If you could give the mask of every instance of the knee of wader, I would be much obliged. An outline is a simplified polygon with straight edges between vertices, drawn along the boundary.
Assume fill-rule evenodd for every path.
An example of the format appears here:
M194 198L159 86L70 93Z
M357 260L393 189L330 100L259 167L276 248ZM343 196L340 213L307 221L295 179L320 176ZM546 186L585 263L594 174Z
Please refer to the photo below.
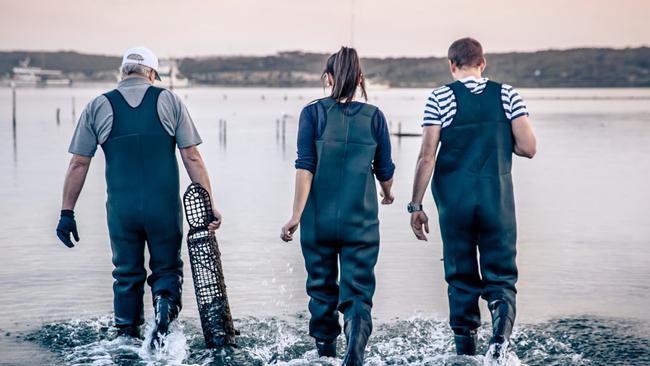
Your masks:
M339 291L339 287L336 281L336 277L321 277L317 278L310 275L307 280L306 284L306 288L307 294L311 297L324 302L338 301Z
M120 267L116 267L112 273L113 277L115 280L114 287L123 289L127 291L139 290L142 289L144 284L146 280L146 270L143 268L139 269L131 268Z

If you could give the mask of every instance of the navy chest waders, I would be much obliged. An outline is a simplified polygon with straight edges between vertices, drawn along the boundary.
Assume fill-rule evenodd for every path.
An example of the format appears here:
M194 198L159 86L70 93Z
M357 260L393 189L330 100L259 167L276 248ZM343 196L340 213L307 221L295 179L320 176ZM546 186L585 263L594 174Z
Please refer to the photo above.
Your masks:
M110 102L113 112L113 126L108 139L102 146L106 159L107 207L107 218L113 256L114 298L115 322L117 327L140 325L144 322L143 309L144 282L147 274L144 263L145 242L150 254L149 266L151 273L147 281L152 289L153 296L165 294L180 305L183 264L180 255L182 239L182 216L179 189L179 175L175 149L175 139L164 130L157 112L157 100L162 89L153 86L148 88L140 105L134 108L127 103L119 91L114 90L105 94Z
M451 124L441 130L441 145L435 168L432 189L438 210L443 245L445 276L447 282L450 311L450 325L455 332L464 332L480 327L479 295L491 303L497 300L508 302L514 314L517 274L516 257L516 222L511 169L513 145L511 123L506 117L502 105L500 84L489 81L481 94L474 95L459 81L449 85L456 97L457 111ZM477 248L481 259L477 260Z
M319 101L327 112L327 122L322 135L316 139L317 165L309 197L301 221L301 245L308 277L306 288L310 297L309 308L311 314L310 335L319 340L332 341L341 333L337 310L343 313L346 321L353 317L361 317L370 322L370 314L375 286L374 267L377 260L379 245L378 201L372 165L377 144L372 133L372 117L378 108L365 104L356 114L348 116L340 105L329 97ZM340 284L337 278L340 264Z

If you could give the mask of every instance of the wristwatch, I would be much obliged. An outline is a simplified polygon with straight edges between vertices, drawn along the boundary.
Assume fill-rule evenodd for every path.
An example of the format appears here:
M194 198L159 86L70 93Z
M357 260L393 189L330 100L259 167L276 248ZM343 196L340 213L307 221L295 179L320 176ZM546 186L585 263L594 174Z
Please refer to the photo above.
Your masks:
M407 207L408 212L411 213L424 210L423 209L423 208L422 204L421 204L410 202Z

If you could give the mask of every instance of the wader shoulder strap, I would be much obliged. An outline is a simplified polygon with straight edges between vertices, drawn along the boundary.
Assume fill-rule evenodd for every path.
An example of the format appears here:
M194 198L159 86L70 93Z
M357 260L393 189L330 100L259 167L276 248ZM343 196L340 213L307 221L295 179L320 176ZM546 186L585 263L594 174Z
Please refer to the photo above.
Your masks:
M370 104L365 103L361 108L359 112L358 111L358 116L367 118L371 119L374 115L378 109L379 108L375 106Z
M334 106L338 103L331 97L325 97L327 98L323 98L318 101L324 109L326 113Z
M449 87L456 96L460 93L464 91L469 92L469 91L465 86L460 80L457 80L452 83L445 85Z

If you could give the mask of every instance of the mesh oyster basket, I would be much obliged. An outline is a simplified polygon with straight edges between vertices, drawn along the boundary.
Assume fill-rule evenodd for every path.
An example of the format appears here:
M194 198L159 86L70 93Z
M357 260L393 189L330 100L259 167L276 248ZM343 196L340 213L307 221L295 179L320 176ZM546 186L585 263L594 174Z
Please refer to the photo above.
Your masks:
M195 292L201 323L206 345L209 348L226 345L235 345L235 331L228 300L218 244L214 233L208 230L208 225L213 219L211 200L208 192L199 183L192 183L187 189L184 195L183 200L186 216L190 228L187 239L190 260Z

